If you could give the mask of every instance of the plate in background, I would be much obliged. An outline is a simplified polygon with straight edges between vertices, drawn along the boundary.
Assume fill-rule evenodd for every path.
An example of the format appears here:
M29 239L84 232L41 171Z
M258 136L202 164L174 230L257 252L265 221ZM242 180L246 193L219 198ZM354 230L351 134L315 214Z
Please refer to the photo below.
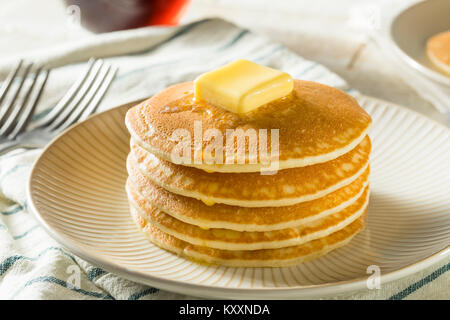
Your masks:
M406 63L428 77L443 84L450 86L450 78L439 71L429 60L426 54L426 44L428 39L435 34L445 31L450 30L450 0L428 0L416 4L407 8L397 15L392 21L390 27L390 37L396 52Z
M124 124L124 115L132 103L96 115L68 130L52 142L43 152L32 170L28 188L29 207L45 230L66 249L97 266L134 281L183 294L212 298L229 298L270 299L323 297L366 288L367 266L376 265L380 267L382 284L421 270L450 255L450 178L450 130L406 109L373 98L361 97L359 102L372 115L374 124L370 135L373 142L371 165L371 196L366 229L355 237L350 244L316 260L288 268L238 268L200 265L176 256L149 243L137 229L129 216L125 185L127 175L125 161L129 148L129 135Z

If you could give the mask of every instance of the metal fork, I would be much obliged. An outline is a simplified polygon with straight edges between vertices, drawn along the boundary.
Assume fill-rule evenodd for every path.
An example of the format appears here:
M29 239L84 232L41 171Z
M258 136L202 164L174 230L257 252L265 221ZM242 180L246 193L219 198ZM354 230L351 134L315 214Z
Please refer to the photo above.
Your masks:
M23 91L25 83L34 63L29 63L25 68L18 85L12 93L12 99L0 109L0 138L14 139L25 130L33 114L37 104L41 96L44 87L47 81L50 70L46 70L44 71L42 66L37 69L31 83L23 96L22 101L18 101L20 93ZM4 101L17 77L22 68L23 60L20 60L16 67L11 71L0 90L0 105ZM39 81L41 73L44 73L43 78L38 85L36 90L34 90L36 85ZM34 95L32 96L33 91L34 91Z
M44 147L47 143L63 131L76 122L84 120L95 111L98 105L108 89L118 69L101 60L89 59L87 71L75 82L65 95L51 111L48 115L35 123L36 127L30 130L17 135L13 140L5 141L0 141L0 155L18 148L31 149Z

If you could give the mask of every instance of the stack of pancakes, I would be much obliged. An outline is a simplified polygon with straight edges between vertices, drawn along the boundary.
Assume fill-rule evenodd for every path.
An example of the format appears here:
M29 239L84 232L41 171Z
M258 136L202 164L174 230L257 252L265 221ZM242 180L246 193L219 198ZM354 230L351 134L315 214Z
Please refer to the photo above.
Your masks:
M367 133L371 124L371 118L352 97L337 89L312 82L295 80L293 94L262 106L246 114L236 114L205 102L193 100L193 82L187 82L172 86L128 111L126 118L126 124L131 135L131 150L127 162L129 177L126 184L132 217L150 241L162 248L195 261L232 266L257 267L276 267L292 265L313 259L347 243L364 228L369 196L369 159L371 143ZM278 171L274 174L264 174L262 161L233 162L224 155L224 164L213 163L209 160L175 163L173 153L180 141L173 139L173 132L180 128L194 137L196 120L204 131L214 128L225 137L227 129L267 129L270 152L271 129L278 129ZM212 140L205 139L199 144L193 140L188 151L202 155ZM247 151L250 146L247 139L245 145Z

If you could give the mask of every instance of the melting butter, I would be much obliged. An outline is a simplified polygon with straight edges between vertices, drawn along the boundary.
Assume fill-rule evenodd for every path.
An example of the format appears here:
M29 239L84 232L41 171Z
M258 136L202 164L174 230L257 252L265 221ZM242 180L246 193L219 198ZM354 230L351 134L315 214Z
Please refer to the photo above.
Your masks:
M203 199L201 199L202 202L208 206L211 206L215 204L215 201Z
M238 60L220 68L203 74L196 78L194 85L194 96L196 100L202 100L236 113L246 113L272 101L288 95L293 89L293 80L291 76L284 72L270 68L245 60Z

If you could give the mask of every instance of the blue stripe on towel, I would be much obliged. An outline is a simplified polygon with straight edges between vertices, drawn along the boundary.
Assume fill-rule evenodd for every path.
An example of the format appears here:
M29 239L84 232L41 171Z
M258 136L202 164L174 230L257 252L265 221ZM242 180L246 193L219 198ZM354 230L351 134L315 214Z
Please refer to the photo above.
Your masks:
M127 56L131 56L140 55L151 52L153 50L157 48L161 45L168 42L173 40L187 33L196 27L211 20L212 19L205 19L187 25L183 27L170 37L159 43L155 44L148 48L143 50L127 54Z
M231 47L235 44L246 35L250 32L247 30L241 30L243 31L239 32L237 36L230 42L219 48L218 51L221 51Z
M186 58L182 58L184 59L179 59L167 61L155 64L153 64L138 68L139 69L130 70L127 72L120 75L116 76L116 80L119 80L134 74L141 72L146 71L150 69L158 67L162 67L168 65L179 62L184 62ZM211 53L218 52L222 51L237 43L240 39L242 39L246 32L242 31L234 37L233 38L230 42L218 48L211 52Z
M435 271L426 277L412 284L405 289L398 293L390 297L389 300L399 300L403 299L409 295L416 291L422 287L433 281L442 275L446 272L450 270L450 263L448 263Z
M23 238L33 231L39 228L40 226L38 225L36 225L32 227L28 230L22 234L14 236L13 237L14 240L18 240Z
M95 267L89 271L87 275L89 279L89 280L93 281L96 278L100 276L109 273L101 268Z
M314 62L312 62L312 64L303 70L301 71L300 75L304 75L308 73L310 71L314 69L320 65Z
M16 165L4 173L0 178L0 183L3 182L4 179L11 174L15 172L19 169L23 167L27 167L32 165L29 163L24 163Z
M161 43L156 45L153 47L140 52L133 53L127 54L130 56L142 54L150 51L155 48L169 41L174 39L174 38L186 33L191 30L196 26L204 22L209 21L209 19L206 19L193 24L188 26L175 35ZM185 59L180 59L178 60L172 60L162 63L155 64L144 67L140 67L139 69L131 70L126 73L116 76L115 79L118 80L141 71L144 71L156 67L164 66L170 64L183 61ZM246 35L250 31L244 30L238 33L230 42L217 49L217 51L221 51L227 49L235 44ZM32 122L42 119L46 115L55 107L53 106L46 109L34 115L32 119Z
M24 286L23 286L12 295L10 299L14 299L18 295L25 289L35 283L46 282L56 284L83 295L105 299L110 300L115 300L111 295L95 292L89 291L79 288L75 287L67 282L52 276L40 276L42 277L35 278L26 282Z
M33 115L32 120L31 118L31 122L34 122L41 119L45 116L50 113L50 111L55 107L52 107L48 108L44 110L37 114Z
M159 289L151 287L149 288L144 290L140 292L132 294L128 299L129 300L137 300L149 294L153 294L159 292Z
M75 264L77 262L76 261L71 254L68 253L62 249L58 247L49 247L38 253L38 255L34 257L28 257L21 255L17 255L11 256L3 260L0 264L0 276L1 276L13 266L17 261L24 260L31 261L35 261L42 257L43 255L52 250L58 251L60 252L71 259Z
M273 50L266 54L257 58L253 59L254 62L257 62L265 59L269 57L278 52L286 49L286 47L282 45L277 45Z
M1 212L0 213L2 215L3 215L7 216L12 215L19 212L23 210L23 207L18 204L17 203L13 209L12 209Z

